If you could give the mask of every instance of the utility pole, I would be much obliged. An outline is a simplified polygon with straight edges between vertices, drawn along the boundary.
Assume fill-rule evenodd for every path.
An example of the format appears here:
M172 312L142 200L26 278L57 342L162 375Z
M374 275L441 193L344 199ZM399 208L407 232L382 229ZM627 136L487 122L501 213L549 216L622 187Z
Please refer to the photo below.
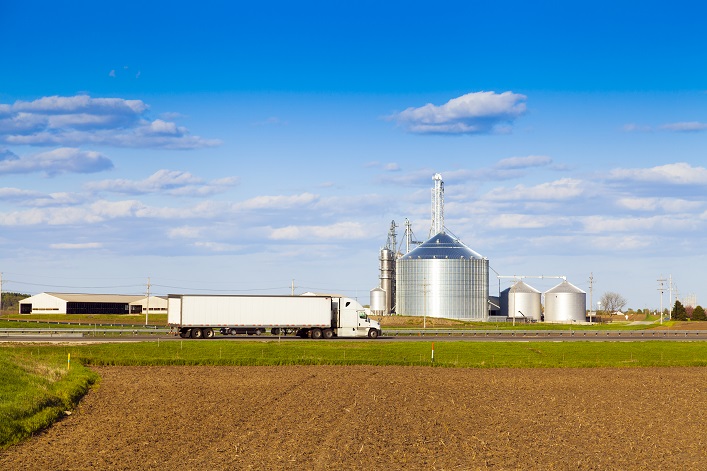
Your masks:
M148 323L149 308L150 296L150 292L151 286L150 277L148 277L147 286L146 310L145 315L145 324L147 327Z
M590 292L590 301L589 305L590 315L590 324L592 320L591 311L593 308L593 272L590 272L589 282Z
M670 273L669 278L669 304L668 308L669 312L669 320L672 320L672 307L673 303L672 298L673 285L672 276Z
M2 314L2 276L2 272L0 272L0 317Z
M657 280L660 284L658 289L660 292L660 323L662 326L663 322L663 294L665 290L664 287L664 282L667 281L665 278L660 278Z

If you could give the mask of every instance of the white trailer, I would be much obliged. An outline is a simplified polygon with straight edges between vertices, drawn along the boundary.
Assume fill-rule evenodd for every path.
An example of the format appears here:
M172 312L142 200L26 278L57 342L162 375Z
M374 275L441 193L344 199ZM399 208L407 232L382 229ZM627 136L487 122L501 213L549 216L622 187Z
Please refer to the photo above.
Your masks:
M269 330L274 335L295 334L303 338L363 337L376 338L381 334L380 324L376 321L368 318L363 307L355 300L343 297L319 296L299 296L201 295L182 295L169 294L168 299L168 325L183 338L213 338L215 329L224 335L246 334L259 335Z

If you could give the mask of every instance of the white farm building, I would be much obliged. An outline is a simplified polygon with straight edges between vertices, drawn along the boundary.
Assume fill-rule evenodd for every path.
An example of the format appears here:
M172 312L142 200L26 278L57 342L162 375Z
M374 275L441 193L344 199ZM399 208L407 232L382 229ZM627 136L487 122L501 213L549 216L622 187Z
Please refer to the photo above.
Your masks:
M20 314L143 314L148 308L148 298L143 295L90 294L44 292L21 300L19 306ZM149 296L149 314L167 313L167 298L159 296Z

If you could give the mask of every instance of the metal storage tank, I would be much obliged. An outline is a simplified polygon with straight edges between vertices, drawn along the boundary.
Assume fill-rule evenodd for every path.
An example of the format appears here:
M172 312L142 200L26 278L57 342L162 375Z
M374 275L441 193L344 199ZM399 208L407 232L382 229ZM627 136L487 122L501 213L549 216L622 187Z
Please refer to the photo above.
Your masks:
M383 315L387 314L386 309L386 291L380 288L375 288L370 291L370 310L372 315Z
M441 232L396 261L396 313L404 315L437 317L444 318L488 320L488 260L472 250L459 241Z
M541 320L542 313L541 298L541 292L522 281L518 281L512 286L501 293L501 309L502 315L512 318L514 317L518 319Z
M395 280L395 255L393 251L388 248L383 248L380 253L380 286L385 293L385 314L389 314L394 311L395 289L396 291Z
M584 322L586 319L586 293L565 280L545 293L545 311L544 320L547 322Z

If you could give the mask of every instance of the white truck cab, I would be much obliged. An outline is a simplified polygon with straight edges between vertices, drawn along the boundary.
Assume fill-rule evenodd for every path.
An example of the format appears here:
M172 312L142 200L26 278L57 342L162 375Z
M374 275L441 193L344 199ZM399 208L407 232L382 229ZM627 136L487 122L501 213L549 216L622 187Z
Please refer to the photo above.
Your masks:
M362 305L356 301L350 298L338 298L338 305L334 308L338 310L336 326L337 330L336 332L338 337L363 337L376 338L380 336L381 332L380 323L368 317Z

